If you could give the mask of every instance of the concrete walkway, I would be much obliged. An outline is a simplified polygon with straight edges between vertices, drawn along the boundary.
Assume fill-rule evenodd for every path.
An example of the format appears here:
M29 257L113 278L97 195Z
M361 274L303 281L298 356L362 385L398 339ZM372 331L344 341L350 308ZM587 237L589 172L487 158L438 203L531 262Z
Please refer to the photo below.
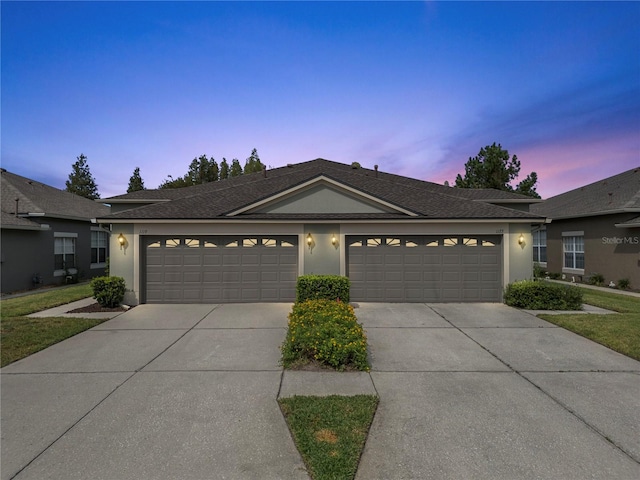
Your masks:
M543 321L530 314L498 304L361 304L355 312L367 331L373 368L371 373L283 372L277 363L290 305L282 304L247 305L141 305L94 328L2 369L2 479L62 478L67 479L304 479L309 478L277 405L277 396L376 393L381 399L358 471L357 479L419 479L640 478L640 363Z

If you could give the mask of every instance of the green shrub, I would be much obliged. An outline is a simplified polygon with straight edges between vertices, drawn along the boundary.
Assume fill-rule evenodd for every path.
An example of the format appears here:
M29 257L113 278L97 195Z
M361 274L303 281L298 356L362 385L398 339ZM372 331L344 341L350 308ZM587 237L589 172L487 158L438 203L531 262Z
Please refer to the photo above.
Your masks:
M507 305L519 308L537 310L582 310L582 292L577 286L559 284L541 281L526 280L509 284L505 290L504 297L504 301Z
M316 361L339 370L351 368L368 371L369 367L367 359L367 341L362 326L358 323L352 306L342 302L321 299L295 303L289 316L288 328L285 340L281 348L282 352L282 363L285 368L299 362L303 363Z
M103 277L96 277L92 280L90 285L94 294L93 296L102 307L111 308L117 307L123 300L126 289L125 281L124 278L115 276L111 277L101 276Z
M631 283L630 285L630 281L628 278L624 278L619 280L618 279L617 286L618 288L623 290L627 290L630 289Z
M533 267L533 274L534 278L544 278L547 274L545 270L540 264L536 262Z
M589 278L588 283L591 285L601 286L603 285L605 280L603 275L598 273L593 273Z
M549 272L548 275L550 279L558 280L562 278L562 274L557 272Z
M317 299L338 300L347 303L350 301L350 280L346 277L335 275L305 275L298 277L296 289L296 302L303 302L307 300Z

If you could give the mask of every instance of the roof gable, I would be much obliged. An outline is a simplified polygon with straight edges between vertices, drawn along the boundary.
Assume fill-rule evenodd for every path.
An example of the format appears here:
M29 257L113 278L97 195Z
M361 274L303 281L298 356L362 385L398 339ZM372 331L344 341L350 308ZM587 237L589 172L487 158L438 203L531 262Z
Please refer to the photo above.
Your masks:
M322 175L270 197L248 205L227 215L232 216L244 213L297 214L364 214L387 213L401 213L406 215L415 216L416 214L407 210L348 186L330 178Z

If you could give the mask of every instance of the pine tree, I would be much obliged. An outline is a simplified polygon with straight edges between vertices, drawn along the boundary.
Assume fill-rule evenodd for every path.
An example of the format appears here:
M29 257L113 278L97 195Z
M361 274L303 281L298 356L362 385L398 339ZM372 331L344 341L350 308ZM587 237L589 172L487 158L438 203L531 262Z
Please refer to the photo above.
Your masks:
M256 149L254 148L251 153L250 157L246 159L244 170L244 174L254 173L255 172L261 172L264 166L261 162Z
M516 155L510 156L508 151L495 143L482 148L477 156L469 159L465 166L465 176L457 175L454 186L461 188L489 188L518 193L535 198L540 198L536 191L537 176L536 172L532 172L514 188L511 184L519 175L521 166Z
M243 170L238 159L234 158L231 165L229 176L232 177L236 177L242 175L243 171Z
M145 190L144 182L140 174L140 168L136 167L132 175L129 180L129 184L128 186L127 193L135 192L136 191Z
M220 165L220 171L219 176L220 180L228 179L230 171L229 165L226 159L226 158L223 157L223 159Z
M93 200L100 198L97 185L90 171L87 161L87 157L81 154L72 166L72 171L69 175L68 179L65 183L67 192L73 193L84 197Z

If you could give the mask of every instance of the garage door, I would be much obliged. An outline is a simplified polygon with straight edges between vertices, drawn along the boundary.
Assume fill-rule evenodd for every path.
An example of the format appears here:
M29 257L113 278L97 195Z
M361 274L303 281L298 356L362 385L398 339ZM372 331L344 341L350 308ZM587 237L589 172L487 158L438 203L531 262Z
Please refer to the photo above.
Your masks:
M247 302L289 302L295 300L295 287L298 270L297 236L173 236L169 237L146 237L143 243L146 252L145 265L145 302L150 303L224 303Z
M502 297L502 236L348 236L348 275L352 283L351 296L352 301L393 302L500 302Z

